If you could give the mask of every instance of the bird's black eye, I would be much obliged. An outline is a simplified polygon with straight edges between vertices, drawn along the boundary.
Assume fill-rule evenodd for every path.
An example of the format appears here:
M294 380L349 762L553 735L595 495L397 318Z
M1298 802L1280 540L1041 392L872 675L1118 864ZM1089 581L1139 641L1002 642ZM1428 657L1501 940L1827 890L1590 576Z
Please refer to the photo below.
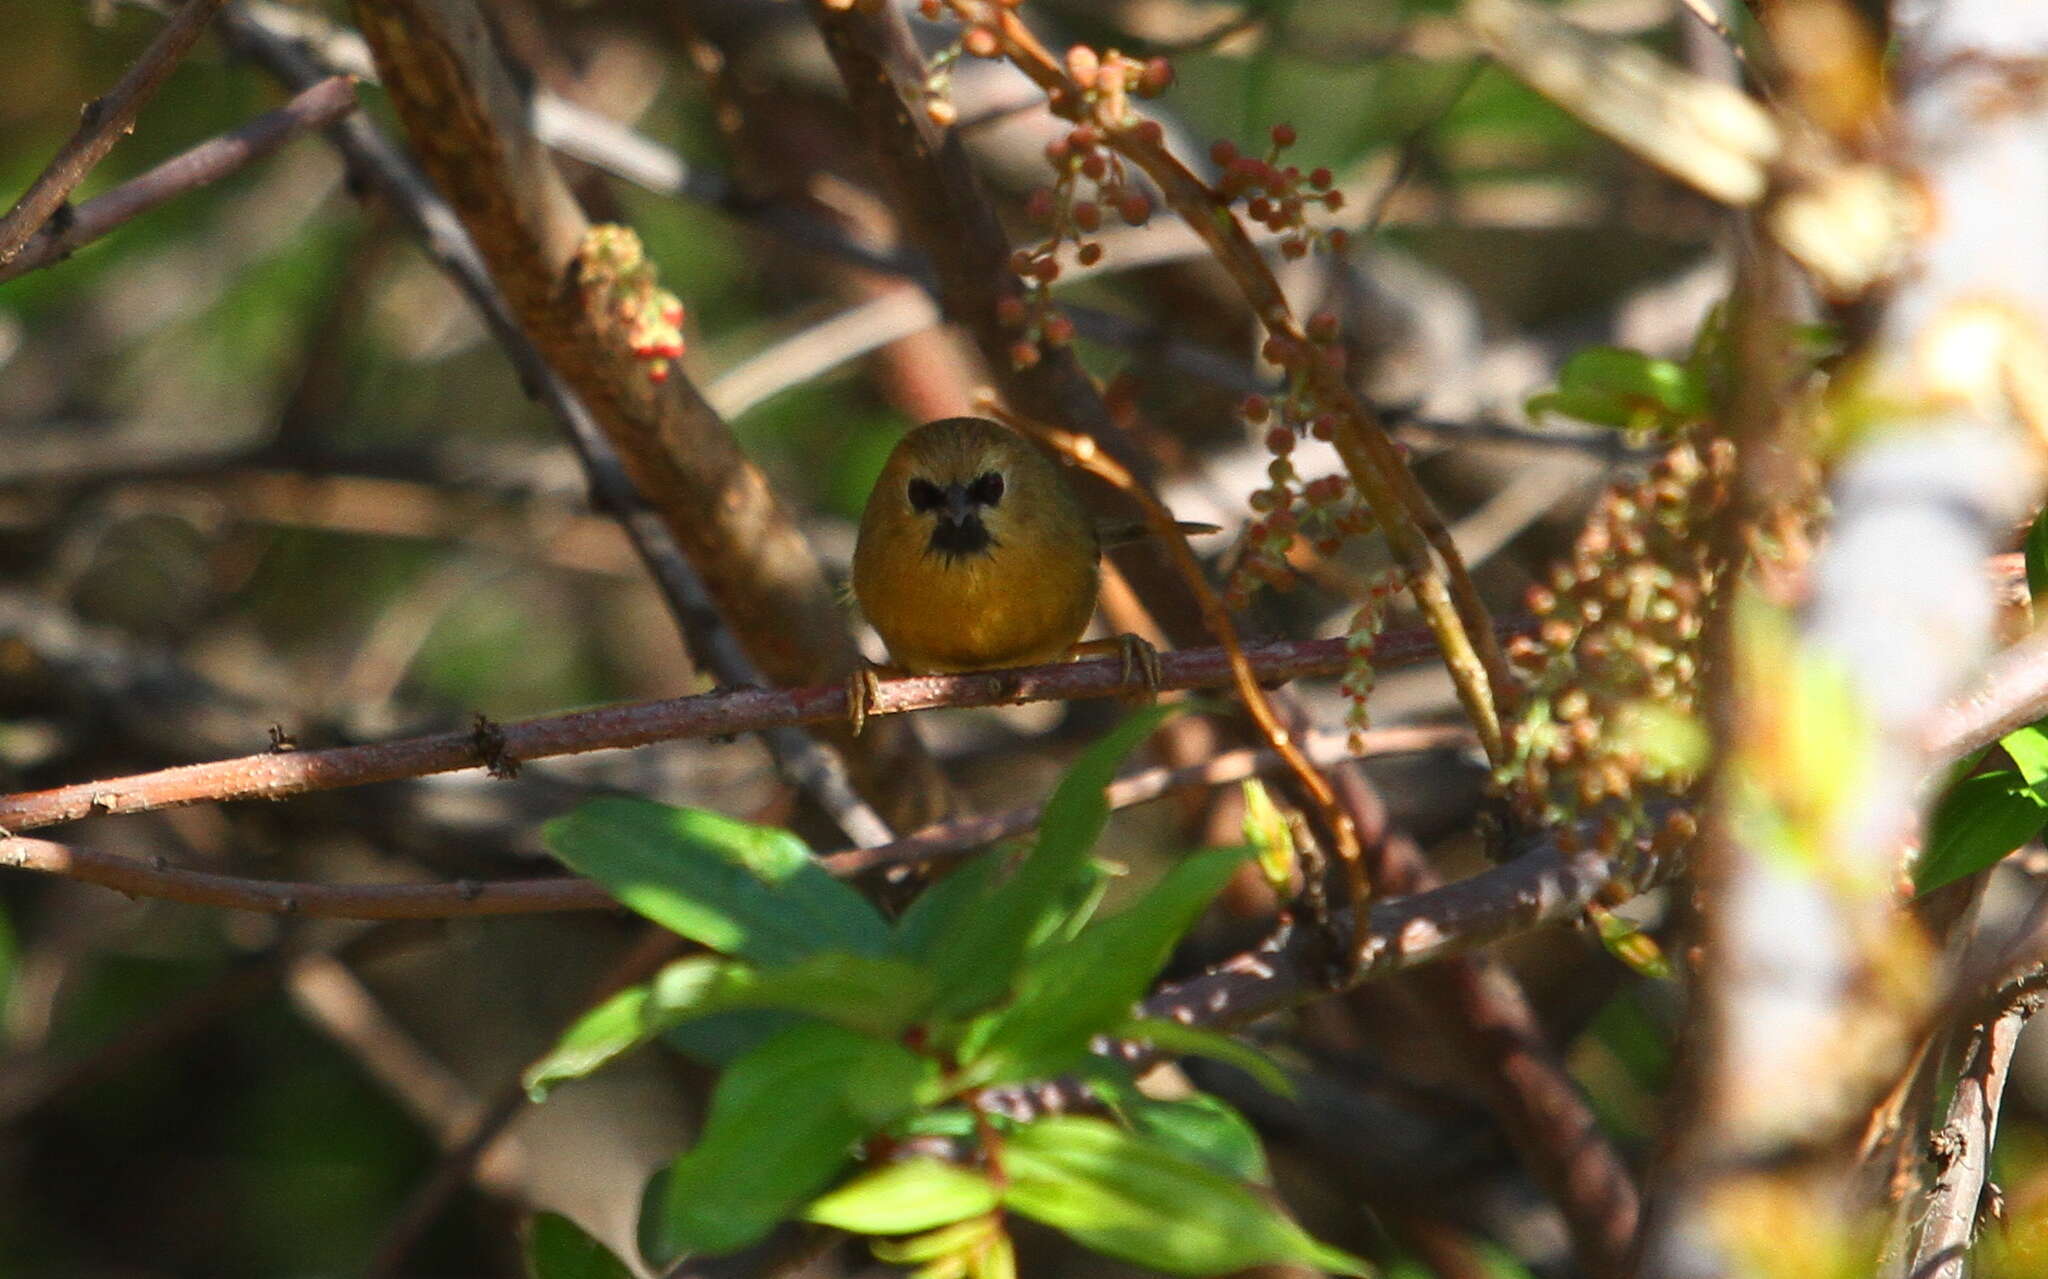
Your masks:
M998 505L1005 491L1005 481L1000 473L991 471L981 474L968 486L967 495L970 501L980 506L993 506Z
M911 479L908 484L907 497L913 509L920 512L930 512L939 509L944 503L944 493L937 485L926 479L920 477Z

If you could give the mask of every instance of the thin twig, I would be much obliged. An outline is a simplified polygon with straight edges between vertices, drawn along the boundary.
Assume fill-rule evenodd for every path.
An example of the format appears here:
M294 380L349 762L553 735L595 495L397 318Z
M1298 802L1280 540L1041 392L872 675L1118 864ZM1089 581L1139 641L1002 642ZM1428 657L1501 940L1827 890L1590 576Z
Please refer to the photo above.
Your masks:
M481 719L472 730L327 749L266 753L0 797L0 830L24 831L95 815L146 811L195 803L239 799L268 799L480 767L505 774L527 760L685 738L725 736L793 724L846 722L847 687L837 683L797 689L746 689L634 703L500 724ZM889 715L944 706L973 707L1127 694L1129 680L1116 657L1009 670L882 679L869 715ZM1347 662L1346 641L1342 639L1280 641L1250 648L1245 655L1260 682L1337 674ZM1234 677L1224 650L1209 647L1161 654L1162 690L1226 686ZM1374 648L1374 662L1388 667L1425 660L1435 653L1428 636L1412 631L1384 635Z
M358 105L353 78L335 75L313 85L285 104L230 132L192 148L76 208L68 218L52 221L33 234L11 259L0 262L0 284L58 261L130 220L174 198L223 179L310 129L325 127Z
M417 919L609 909L615 902L599 885L574 877L394 884L339 884L264 880L185 869L160 858L149 860L19 836L0 839L0 865L98 884L134 896L215 908L350 919ZM834 874L847 878L886 866L913 864L964 852L1029 830L1039 822L1041 809L1028 805L998 813L957 818L885 844L828 854L820 860ZM1238 750L1181 768L1148 768L1117 780L1106 793L1112 809L1147 802L1184 787L1219 785L1279 769L1278 757L1267 751ZM1367 754L1454 748L1471 740L1462 729L1445 726L1371 730L1362 744ZM1348 757L1347 735L1315 734L1303 743L1312 756L1327 761Z
M0 218L0 265L10 264L30 238L57 214L69 195L122 137L131 131L137 114L193 45L224 0L187 0L113 88L105 95L85 105L80 126L4 218Z

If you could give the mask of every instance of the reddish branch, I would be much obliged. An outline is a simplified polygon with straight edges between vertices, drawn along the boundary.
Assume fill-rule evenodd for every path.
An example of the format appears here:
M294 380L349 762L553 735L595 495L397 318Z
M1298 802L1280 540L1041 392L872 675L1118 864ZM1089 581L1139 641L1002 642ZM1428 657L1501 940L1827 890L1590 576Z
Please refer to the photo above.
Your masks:
M397 884L335 884L262 880L185 869L161 859L147 860L23 837L0 840L0 864L100 885L135 896L217 908L352 919L440 918L605 909L615 903L601 886L577 877ZM958 818L873 848L857 848L826 855L820 860L836 875L849 878L884 866L923 862L977 848L1033 829L1041 818L1041 808L1030 805L998 813ZM1237 750L1180 768L1153 767L1119 778L1105 792L1112 809L1137 805L1187 787L1221 785L1278 769L1280 760L1269 751ZM1376 729L1364 735L1365 754L1453 748L1471 743L1470 734L1453 725ZM1331 761L1350 755L1344 737L1323 734L1305 743L1312 755Z
M0 261L0 283L59 260L132 219L180 195L218 181L274 151L299 134L331 124L357 106L354 79L335 75L300 93L288 103L227 134L204 142L81 206L64 219L54 220L35 233L10 260Z
M0 265L11 263L27 241L59 212L69 195L124 134L131 133L136 116L197 39L224 0L187 0L110 92L85 106L80 126L6 216L0 219Z
M795 689L741 690L629 704L500 724L479 719L476 729L348 747L260 754L0 798L0 830L25 831L98 814L133 813L211 801L268 799L480 767L507 774L522 761L683 738L724 736L792 724L844 723L847 715L846 687L836 684ZM957 675L932 675L883 680L868 714L873 717L945 706L971 707L1117 695L1130 690L1119 658L1100 658L1065 664ZM1343 639L1276 642L1249 649L1246 656L1259 679L1267 682L1338 673L1347 661ZM1211 648L1162 654L1162 690L1219 687L1233 679L1224 651ZM1377 663L1395 665L1422 660L1434 652L1426 635L1407 632L1387 635L1374 650Z

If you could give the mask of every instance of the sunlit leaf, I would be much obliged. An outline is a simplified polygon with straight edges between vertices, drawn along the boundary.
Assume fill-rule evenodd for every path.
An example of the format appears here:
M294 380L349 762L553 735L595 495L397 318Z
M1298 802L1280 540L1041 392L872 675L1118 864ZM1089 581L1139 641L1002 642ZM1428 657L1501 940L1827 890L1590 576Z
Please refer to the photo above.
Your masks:
M700 810L680 809L628 797L606 797L590 801L544 828L547 846L565 864L604 883L622 903L650 919L713 950L773 967L827 950L878 956L886 951L888 932L882 917L858 894L823 870L794 835Z
M1343 1274L1370 1274L1365 1262L1314 1240L1246 1184L1137 1134L1100 1119L1070 1116L1042 1120L1011 1133L1004 1146L1005 1208L1057 1228L1096 1251L1152 1269L1186 1275L1220 1274L1262 1264L1299 1263Z
M925 1231L993 1211L998 1201L996 1189L986 1174L931 1158L918 1158L892 1163L863 1175L813 1201L804 1212L808 1220L858 1233L878 1235L901 1235Z

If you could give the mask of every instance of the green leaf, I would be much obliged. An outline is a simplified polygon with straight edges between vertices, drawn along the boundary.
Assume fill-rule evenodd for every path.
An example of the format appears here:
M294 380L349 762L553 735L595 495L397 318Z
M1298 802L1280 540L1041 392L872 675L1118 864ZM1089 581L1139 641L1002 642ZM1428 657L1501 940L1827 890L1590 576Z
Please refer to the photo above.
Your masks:
M2029 529L2024 545L2024 560L2029 596L2038 619L2043 595L2048 593L2048 508L2044 508L2036 517Z
M1352 1276L1371 1273L1363 1261L1314 1240L1246 1185L1154 1141L1094 1118L1071 1116L1042 1120L1013 1132L1003 1146L1003 1167L1009 1182L1002 1197L1006 1208L1059 1229L1084 1245L1110 1256L1173 1274L1214 1275L1269 1263L1300 1263Z
M1162 1051L1175 1055L1205 1057L1242 1070L1265 1088L1281 1097L1292 1098L1295 1094L1294 1085L1267 1055L1251 1045L1223 1033L1162 1018L1143 1018L1130 1020L1111 1032L1116 1038L1148 1041Z
M853 1232L872 1235L905 1235L929 1230L993 1211L999 1202L995 1187L985 1174L932 1158L917 1158L894 1163L865 1174L813 1201L804 1214L809 1220Z
M1947 791L1931 817L1923 855L1914 871L1916 890L1924 893L1997 863L2039 832L2048 821L2048 802L2014 770L1996 770L1967 777Z
M970 1048L963 1048L962 1078L975 1086L1058 1075L1087 1053L1089 1039L1129 1020L1132 1007L1170 956L1173 947L1248 854L1248 849L1231 847L1198 854L1181 863L1137 903L1109 919L1091 924L1076 940L1033 957L1019 981L1015 1001L991 1017Z
M531 1101L542 1102L554 1085L564 1080L581 1077L643 1042L648 1036L642 1033L643 1013L650 993L645 984L622 990L579 1018L565 1033L550 1052L526 1071L523 1082Z
M887 926L871 905L819 866L801 842L787 832L749 824L706 811L675 808L628 797L605 797L588 802L544 828L545 843L563 863L604 883L623 904L661 925L717 951L771 967L828 950L879 956L887 951Z
M752 1244L821 1190L848 1160L855 1140L916 1108L929 1090L936 1068L900 1047L815 1021L785 1031L737 1061L719 1080L698 1142L670 1166L651 1228L642 1230L651 1259L664 1264L684 1252L729 1252Z
M1134 714L1089 748L1067 771L1045 807L1038 839L1010 879L990 886L972 909L955 908L933 931L927 949L928 965L942 986L936 1010L953 1016L986 1006L1007 993L1033 941L1049 934L1072 911L1074 894L1091 868L1090 851L1109 816L1105 791L1123 760L1173 708L1155 707Z
M1250 1123L1228 1103L1206 1093L1180 1099L1157 1100L1139 1095L1117 1107L1135 1131L1169 1151L1238 1180L1264 1184L1271 1180L1261 1141Z
M1578 350L1560 370L1557 389L1530 397L1526 406L1532 417L1550 412L1595 424L1619 428L1640 428L1679 424L1697 418L1708 409L1709 394L1703 379L1686 365L1620 348L1597 346Z
M2000 745L2012 759L2022 778L2028 785L2037 787L2048 778L2048 734L2039 723L2013 731L2000 740Z
M825 952L770 971L714 956L696 956L667 965L650 983L621 992L578 1021L550 1054L527 1073L526 1087L538 1101L555 1082L589 1073L607 1061L688 1021L737 1010L770 1009L803 1014L857 1031L884 1037L898 1035L930 998L933 982L923 970L905 961Z
M938 937L972 917L984 904L1007 860L999 850L991 849L972 856L937 882L924 889L898 919L893 930L894 948L899 954L918 959L927 958Z
M1245 779L1241 784L1244 807L1242 829L1246 843L1254 849L1259 867L1268 884L1283 901L1290 896L1297 856L1291 827L1261 780L1254 777Z
M629 1268L600 1243L567 1218L554 1213L542 1213L533 1217L527 1228L524 1251L526 1268L530 1279L632 1279Z

